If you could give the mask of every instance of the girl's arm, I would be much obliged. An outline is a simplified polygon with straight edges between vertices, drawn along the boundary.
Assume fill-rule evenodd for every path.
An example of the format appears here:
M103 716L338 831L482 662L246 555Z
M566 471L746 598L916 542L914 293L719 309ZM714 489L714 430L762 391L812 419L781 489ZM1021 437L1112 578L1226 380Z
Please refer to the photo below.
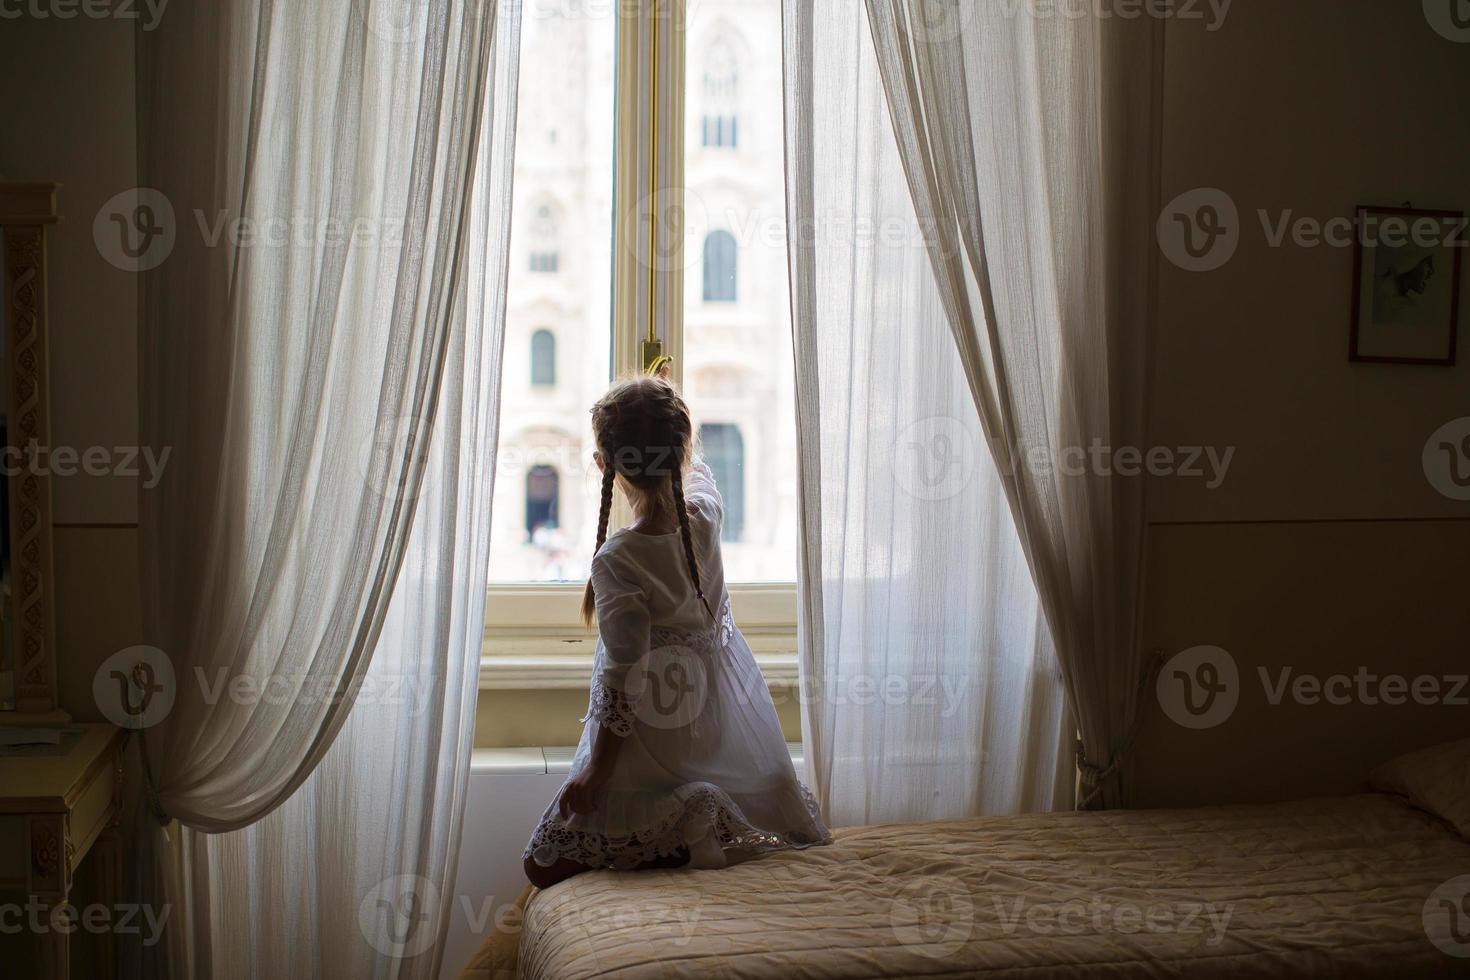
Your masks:
M610 776L621 748L627 737L616 733L604 726L600 726L594 734L589 769L604 777Z
M617 734L606 726L600 725L594 730L590 760L586 768L566 784L559 802L559 812L564 820L573 813L586 815L595 812L599 795L612 774L619 752L627 736Z
M686 504L717 526L723 520L723 500L712 473L699 455L695 453L690 460L689 471L684 483L684 489Z
M595 811L598 796L611 774L626 736L632 732L635 705L641 693L642 676L629 677L649 651L650 621L647 602L632 573L619 575L616 558L602 553L593 559L592 579L601 647L598 670L593 677L588 719L595 722L588 764L580 774L568 781L559 806L564 819L571 812L586 814ZM640 686L636 691L630 690L630 684Z

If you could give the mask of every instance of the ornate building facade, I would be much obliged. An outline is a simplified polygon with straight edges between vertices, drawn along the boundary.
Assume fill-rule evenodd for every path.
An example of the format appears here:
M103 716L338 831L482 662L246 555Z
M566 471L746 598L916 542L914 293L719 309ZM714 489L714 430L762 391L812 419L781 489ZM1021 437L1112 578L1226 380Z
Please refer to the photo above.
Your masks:
M614 0L550 0L527 8L522 56L512 243L490 577L497 582L576 580L585 577L595 539L599 491L587 410L609 385L611 364L614 35ZM798 529L794 400L785 240L779 0L689 0L686 66L686 194L684 383L704 452L726 499L725 558L730 581L794 580Z

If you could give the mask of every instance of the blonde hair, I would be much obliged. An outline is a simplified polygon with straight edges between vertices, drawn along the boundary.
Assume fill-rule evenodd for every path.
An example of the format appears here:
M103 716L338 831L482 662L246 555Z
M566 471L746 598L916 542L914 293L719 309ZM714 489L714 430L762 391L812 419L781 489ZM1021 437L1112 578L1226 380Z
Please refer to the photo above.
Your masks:
M596 550L600 550L606 539L615 482L620 478L625 493L646 511L659 504L671 505L677 516L686 563L697 597L714 618L703 592L681 480L693 440L692 424L687 406L674 385L659 377L641 376L619 381L591 409L594 438L604 465ZM591 625L596 615L593 583L588 579L582 607L583 620Z

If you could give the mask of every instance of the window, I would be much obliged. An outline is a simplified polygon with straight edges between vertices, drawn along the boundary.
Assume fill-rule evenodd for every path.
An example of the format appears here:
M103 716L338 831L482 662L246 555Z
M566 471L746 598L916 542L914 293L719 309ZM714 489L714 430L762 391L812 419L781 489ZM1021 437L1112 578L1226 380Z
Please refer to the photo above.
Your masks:
M732 42L728 36L720 36L707 49L704 56L701 132L701 144L706 147L738 148L739 124L739 64Z
M526 476L525 503L525 524L527 539L534 544L545 544L536 540L540 533L556 530L560 484L559 473L550 465L536 465L531 468Z
M558 238L559 228L554 208L549 204L542 204L536 209L534 221L530 229L531 245L529 256L529 270L533 272L554 273L558 271L560 258ZM552 130L548 142L554 143L556 131Z
M767 676L794 679L798 507L794 393L786 257L780 0L630 0L615 4L528 0L523 26L511 246L518 265L539 274L511 275L507 299L506 350L522 352L502 391L482 684L487 690L555 689L567 694L587 681L594 638L579 622L578 609L595 542L600 501L588 410L615 376L639 370L657 343L671 356L703 439L704 452L725 497L724 562L735 614ZM502 744L565 744L516 730ZM630 519L620 501L610 526Z
M527 583L579 582L589 570L596 530L599 484L591 459L590 404L605 390L612 373L611 281L608 272L613 263L615 18L589 7L592 13L572 13L566 0L547 0L539 7L527 2L523 24L510 249L518 269L508 277L505 318L505 350L513 355L505 367L489 550L491 590ZM575 623L575 610L563 616L569 627Z
M735 302L737 298L737 244L733 234L724 230L717 230L709 233L704 242L703 257L703 299L707 302Z
M722 542L740 542L744 526L744 445L738 426L725 423L706 424L700 425L700 439L705 461L711 471L724 502L724 519L721 531Z
M535 331L531 338L531 384L535 386L550 386L556 384L556 341L551 331L543 328Z

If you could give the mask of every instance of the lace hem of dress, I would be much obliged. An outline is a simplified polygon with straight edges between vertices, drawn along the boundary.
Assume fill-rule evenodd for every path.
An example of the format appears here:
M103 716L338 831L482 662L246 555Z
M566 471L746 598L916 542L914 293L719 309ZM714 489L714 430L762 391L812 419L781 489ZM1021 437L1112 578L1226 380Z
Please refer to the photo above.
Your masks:
M664 801L659 817L648 828L620 837L569 829L554 811L542 818L522 855L547 868L563 857L592 868L630 870L657 858L675 855L713 831L723 848L760 852L828 844L833 839L822 821L815 799L803 783L796 783L811 822L812 834L766 832L753 826L726 792L712 785L704 785L685 796L672 795Z

